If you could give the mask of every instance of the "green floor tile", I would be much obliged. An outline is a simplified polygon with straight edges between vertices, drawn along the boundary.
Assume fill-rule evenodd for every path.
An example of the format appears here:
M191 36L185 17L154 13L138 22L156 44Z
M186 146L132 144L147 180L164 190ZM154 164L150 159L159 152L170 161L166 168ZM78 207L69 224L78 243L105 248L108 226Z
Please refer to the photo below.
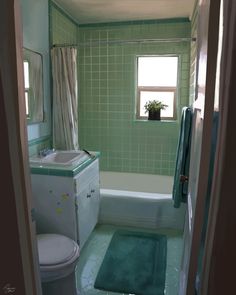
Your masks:
M119 227L108 225L98 225L93 232L81 252L79 262L76 269L77 284L80 295L126 295L122 293L116 293L98 290L93 287L98 272L113 234L118 229L124 229L137 231L152 232L167 235L167 263L166 280L165 295L177 295L178 293L179 273L183 246L182 235L180 231L168 229L149 230L145 229L125 227Z

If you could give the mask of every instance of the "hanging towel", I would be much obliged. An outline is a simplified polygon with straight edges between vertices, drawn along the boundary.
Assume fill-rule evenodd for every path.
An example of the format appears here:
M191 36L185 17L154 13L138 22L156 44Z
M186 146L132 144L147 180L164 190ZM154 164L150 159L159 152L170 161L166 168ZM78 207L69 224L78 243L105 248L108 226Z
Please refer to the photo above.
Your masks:
M181 203L182 202L187 202L188 186L189 165L190 159L191 133L192 119L192 109L189 107L184 107L182 110L181 124L180 129L178 146L177 151L176 165L175 169L174 182L172 196L174 203L174 208L179 208Z

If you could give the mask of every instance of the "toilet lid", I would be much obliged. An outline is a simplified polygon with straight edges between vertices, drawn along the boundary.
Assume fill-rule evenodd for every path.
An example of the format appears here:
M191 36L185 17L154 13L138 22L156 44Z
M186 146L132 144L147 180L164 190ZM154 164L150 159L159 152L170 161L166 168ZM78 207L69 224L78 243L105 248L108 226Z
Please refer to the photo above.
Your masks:
M52 265L64 263L68 261L73 257L76 252L78 246L74 241L69 238L62 235L54 234L39 234L41 235L37 235L38 247L39 257L39 261L40 265Z

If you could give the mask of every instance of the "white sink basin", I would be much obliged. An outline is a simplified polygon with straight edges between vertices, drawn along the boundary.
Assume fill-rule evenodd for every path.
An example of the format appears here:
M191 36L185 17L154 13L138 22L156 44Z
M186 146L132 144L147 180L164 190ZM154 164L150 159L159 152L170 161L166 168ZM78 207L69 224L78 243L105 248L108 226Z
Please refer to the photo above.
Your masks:
M33 164L37 164L43 166L52 165L69 166L75 164L80 164L89 158L89 155L87 154L83 151L56 151L44 157L34 157L30 158L30 163Z

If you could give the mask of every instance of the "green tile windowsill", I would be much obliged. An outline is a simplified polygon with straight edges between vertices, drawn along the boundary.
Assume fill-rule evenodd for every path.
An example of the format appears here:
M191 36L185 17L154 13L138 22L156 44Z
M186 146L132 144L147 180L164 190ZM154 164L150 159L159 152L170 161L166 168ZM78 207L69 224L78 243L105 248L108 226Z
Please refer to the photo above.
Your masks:
M157 124L162 123L178 123L178 120L149 120L135 119L134 122L138 122L147 123L147 122L152 123L159 123Z

